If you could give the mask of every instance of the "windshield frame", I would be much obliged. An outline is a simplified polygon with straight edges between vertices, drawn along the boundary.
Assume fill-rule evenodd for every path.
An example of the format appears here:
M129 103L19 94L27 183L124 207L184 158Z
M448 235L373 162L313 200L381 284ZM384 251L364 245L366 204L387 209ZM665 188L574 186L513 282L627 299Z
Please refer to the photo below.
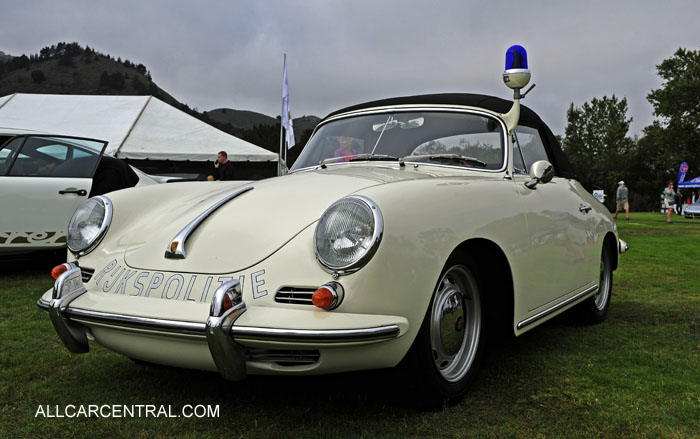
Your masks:
M417 106L411 105L401 105L403 106L380 107L354 111L346 113L338 114L323 121L315 127L307 143L311 141L321 127L329 123L343 119L347 119L362 116L377 114L408 113L413 112L429 112L438 113L442 112L459 113L463 113L486 117L496 120L500 124L504 151L503 152L503 161L501 165L498 169L484 169L476 167L471 167L433 162L429 160L421 161L412 161L411 163L417 165L424 165L490 173L499 173L507 171L510 157L510 150L509 137L507 132L507 128L504 122L496 113L476 107L462 107L433 105L435 106L421 105ZM323 164L323 167L328 167L342 165L349 165L368 162L371 160L362 161L330 163ZM306 170L320 169L322 164L315 164L297 169L290 169L289 173L293 173ZM303 149L299 157L304 153Z

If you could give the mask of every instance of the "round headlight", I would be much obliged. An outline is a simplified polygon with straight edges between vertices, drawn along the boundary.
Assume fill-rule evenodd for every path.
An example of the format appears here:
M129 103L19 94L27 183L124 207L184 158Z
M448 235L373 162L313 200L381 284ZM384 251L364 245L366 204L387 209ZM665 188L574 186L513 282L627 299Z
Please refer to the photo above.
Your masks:
M97 246L105 234L108 228L112 218L112 202L106 197L102 196L98 196L89 199L80 204L74 213L68 225L67 238L67 245L70 251L76 255L81 256L88 253Z
M341 199L332 204L324 213L316 226L314 238L316 256L320 263L328 269L339 272L351 272L357 270L366 264L376 251L381 239L383 231L383 218L377 205L369 199L363 196L352 195Z

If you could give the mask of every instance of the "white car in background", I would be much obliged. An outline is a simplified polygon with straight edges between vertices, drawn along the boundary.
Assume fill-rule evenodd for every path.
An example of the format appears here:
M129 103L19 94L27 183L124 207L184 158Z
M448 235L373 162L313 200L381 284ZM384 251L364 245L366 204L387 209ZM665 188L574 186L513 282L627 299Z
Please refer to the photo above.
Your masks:
M25 253L34 251L65 248L67 224L79 204L89 197L128 187L155 184L156 180L116 159L102 155L107 143L100 140L56 135L27 130L0 128L0 236L0 255Z
M700 201L698 201L694 203L686 206L684 210L684 212L685 218L694 219L700 219Z

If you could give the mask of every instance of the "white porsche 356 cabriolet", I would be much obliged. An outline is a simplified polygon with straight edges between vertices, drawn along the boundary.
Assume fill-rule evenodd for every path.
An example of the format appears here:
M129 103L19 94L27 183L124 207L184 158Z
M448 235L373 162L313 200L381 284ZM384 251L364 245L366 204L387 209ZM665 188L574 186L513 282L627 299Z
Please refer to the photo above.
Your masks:
M42 296L37 305L47 310L58 334L70 352L88 352L90 340L132 358L148 362L220 372L226 379L239 380L250 374L319 374L405 365L421 398L438 402L463 396L476 371L488 333L502 323L516 336L569 309L591 322L604 320L609 306L614 271L627 244L619 240L612 215L579 184L554 135L532 110L520 106L521 90L531 75L518 47L509 50L504 81L516 91L514 101L473 94L448 94L405 97L367 103L331 113L319 125L288 175L256 182L190 183L121 190L85 201L74 214L67 233L71 260L55 269L56 285Z

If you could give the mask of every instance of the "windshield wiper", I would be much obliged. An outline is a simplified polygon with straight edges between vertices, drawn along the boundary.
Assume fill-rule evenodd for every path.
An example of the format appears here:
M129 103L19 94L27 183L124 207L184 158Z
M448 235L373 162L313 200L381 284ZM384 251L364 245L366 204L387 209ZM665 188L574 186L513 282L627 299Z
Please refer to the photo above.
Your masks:
M333 163L343 161L399 161L399 158L390 155L378 154L363 153L359 154L356 154L345 156L334 157L325 159L319 162L319 165L324 169L328 163Z
M456 154L431 154L412 156L406 156L401 159L402 162L409 162L426 160L435 161L443 161L465 165L478 166L484 168L488 166L487 163L479 159L472 157L468 157Z

